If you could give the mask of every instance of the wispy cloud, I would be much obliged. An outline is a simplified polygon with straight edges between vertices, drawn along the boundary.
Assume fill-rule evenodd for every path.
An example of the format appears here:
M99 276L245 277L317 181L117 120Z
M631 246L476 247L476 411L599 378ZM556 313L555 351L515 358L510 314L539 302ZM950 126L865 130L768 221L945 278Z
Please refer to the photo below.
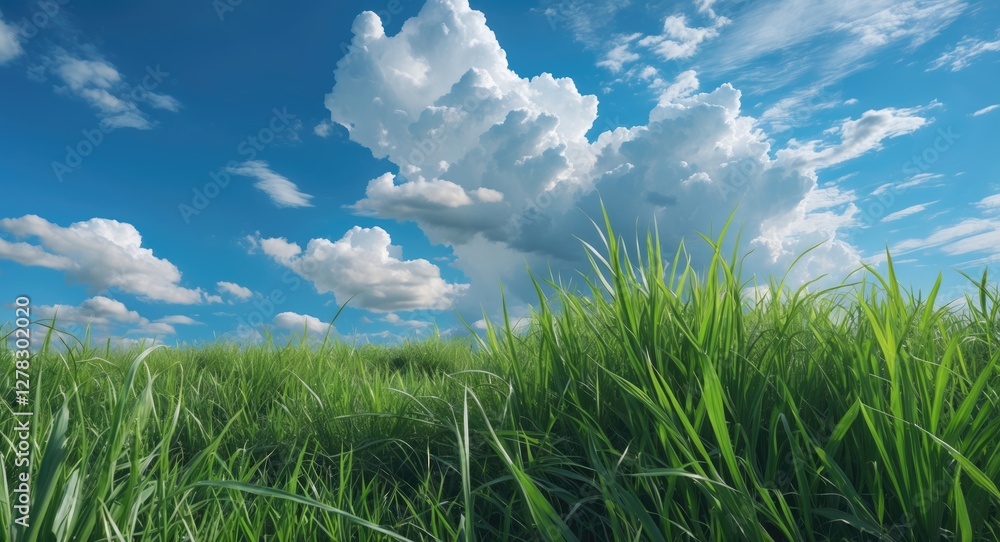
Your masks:
M927 119L921 115L932 106L899 109L893 108L866 111L859 119L849 119L827 131L840 135L840 143L834 143L815 140L806 142L790 141L787 148L777 152L778 161L802 168L822 169L862 155L870 151L880 149L884 140L911 133L927 124Z
M258 160L252 160L226 169L230 173L254 178L258 181L253 185L267 194L277 207L312 207L310 200L314 197L300 191L295 183L271 170L266 162Z
M922 173L913 176L902 182L898 183L885 183L873 190L872 195L876 196L887 192L891 190L898 192L911 188L925 185L944 178L942 174Z
M938 202L936 201L914 205L888 215L883 218L881 222L893 222L919 213L924 211L931 205Z
M975 58L987 53L1000 51L1000 39L993 41L971 38L965 38L958 43L953 49L944 53L934 61L928 69L930 71L944 67L948 67L952 72L956 72L966 68L972 63Z
M20 43L20 32L16 27L5 22L2 18L2 13L0 13L0 66L19 56L24 52Z
M140 106L145 104L153 108L175 112L179 111L181 104L175 97L153 91L169 75L157 66L148 68L140 86L129 85L116 67L96 53L92 47L82 47L80 51L72 52L61 49L45 59L44 66L63 83L55 89L64 93L77 96L92 106L105 124L113 128L151 129L154 124Z
M876 53L889 47L902 45L911 51L936 36L956 19L969 5L965 0L847 0L835 2L824 0L773 0L750 3L738 16L734 14L732 24L706 50L702 70L708 72L737 73L740 81L764 91L785 87L797 81L808 80L820 88L838 81L850 74L870 66Z
M553 29L564 27L569 28L573 33L575 39L589 46L596 47L603 44L609 27L617 14L631 5L631 0L546 0L541 12L548 20Z
M610 48L604 55L602 59L597 65L608 69L614 73L620 72L625 65L640 59L640 55L632 50L632 44L644 35L640 33L631 33L617 36L609 42Z
M978 208L988 213L995 213L1000 212L1000 193L986 197L975 204Z
M1000 108L1000 104L994 104L996 105L991 105L978 110L971 114L971 116L976 117L984 115Z

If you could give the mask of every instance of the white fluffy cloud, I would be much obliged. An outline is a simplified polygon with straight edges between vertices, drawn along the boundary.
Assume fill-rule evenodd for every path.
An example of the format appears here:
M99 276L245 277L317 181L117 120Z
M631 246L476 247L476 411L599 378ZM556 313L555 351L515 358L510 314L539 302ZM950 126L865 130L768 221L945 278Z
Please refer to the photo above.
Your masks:
M23 50L20 43L20 33L16 27L7 23L0 16L0 66L22 54Z
M585 136L596 120L597 97L581 95L572 81L545 74L525 79L510 69L504 52L482 15L462 0L428 0L418 16L407 21L397 35L387 37L376 14L366 12L356 17L351 51L337 63L336 84L325 100L333 121L345 127L351 139L398 166L398 173L387 173L369 182L366 197L351 207L357 212L390 219L415 221L433 242L452 246L456 259L453 265L469 276L475 295L462 298L474 305L495 296L498 273L510 292L530 294L530 284L522 280L524 264L561 273L586 266L576 236L595 241L591 218L600 219L602 200L620 233L627 238L648 228L655 217L664 242L671 243L719 228L739 202L738 222L745 238L758 239L768 253L764 263L778 262L811 240L835 239L827 254L815 259L815 268L839 269L858 253L837 235L837 229L853 223L851 202L830 203L854 194L816 188L816 171L880 148L886 139L911 132L927 123L920 108L871 111L834 127L840 142L812 141L774 153L767 135L741 109L741 92L728 84L703 93L695 71L682 72L672 83L662 83L663 92L645 124L605 131L591 141ZM672 19L661 43L705 40L709 33ZM281 241L269 250L291 262L303 258L300 247Z
M323 121L314 126L313 130L316 135L320 137L326 138L331 134L333 127L332 123L327 120L323 120Z
M338 303L343 303L353 296L352 306L384 312L424 309L449 309L456 298L468 290L468 285L448 283L442 278L438 267L423 259L403 260L401 248L392 244L389 234L384 229L354 227L339 240L314 239L309 242L304 251L297 245L280 238L253 238L253 247L262 251L274 260L312 282L319 293L333 293Z
M241 300L248 300L253 296L253 292L248 288L239 285L235 283L223 281L217 282L217 287L220 292L226 293Z
M301 192L295 183L271 170L266 162L258 160L244 162L234 167L227 168L228 173L255 178L257 181L254 186L267 194L275 205L279 207L311 207L312 196Z
M88 48L84 48L88 53L71 53L64 50L58 51L45 62L52 73L62 81L63 85L60 89L80 97L96 109L103 123L112 128L150 129L154 126L146 113L139 108L144 103L154 108L175 112L180 110L181 104L177 99L169 95L157 93L153 89L160 85L168 74L160 70L159 66L147 68L148 73L144 74L141 85L129 85L116 67Z
M445 240L467 239L477 231L490 231L503 226L509 215L508 207L497 205L503 201L504 195L499 191L483 187L468 190L453 182L441 179L426 180L421 175L410 181L395 185L396 176L389 172L367 183L366 198L349 207L360 214L400 220L412 220L421 222L432 237Z
M956 72L966 68L973 62L975 58L987 53L1000 51L1000 39L993 41L971 38L965 38L958 43L953 49L942 54L933 62L928 70L935 70L944 67L948 67L952 72Z
M713 25L708 27L689 27L686 17L682 15L672 15L665 18L663 26L663 31L660 35L648 36L638 41L638 45L650 48L658 56L664 60L672 60L690 58L697 52L699 46L705 41L717 37L719 33L719 28L729 23L729 19L721 18L717 19Z
M0 229L20 238L36 238L38 243L12 242L0 238L0 258L12 260L24 265L44 267L64 271L69 278L86 285L95 293L113 288L151 300L182 304L193 304L208 301L202 289L191 289L180 286L181 274L177 267L167 260L155 257L151 249L142 247L142 237L133 225L112 220L96 218L62 227L35 215L28 215L20 218L8 218L0 220Z
M34 310L41 319L55 319L56 327L62 330L71 329L76 326L96 328L102 335L110 332L114 326L126 329L126 334L135 334L165 336L177 334L174 325L194 325L199 323L189 317L181 315L169 316L153 321L141 316L136 311L128 309L122 302L103 296L96 296L85 300L78 306L57 304L39 306Z
M294 313L295 312L283 312L276 315L274 319L274 323L276 327L294 332L306 330L309 333L317 335L325 335L328 331L333 332L331 324L324 323L320 319L313 316Z

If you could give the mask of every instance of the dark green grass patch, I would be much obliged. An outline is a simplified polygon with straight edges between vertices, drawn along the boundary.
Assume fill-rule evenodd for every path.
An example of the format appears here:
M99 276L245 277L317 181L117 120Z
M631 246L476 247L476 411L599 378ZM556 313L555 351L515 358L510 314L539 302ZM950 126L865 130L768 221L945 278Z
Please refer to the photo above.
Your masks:
M856 282L827 290L788 287L778 280L756 290L740 277L739 258L721 253L721 239L710 240L716 255L701 274L687 265L682 253L666 264L652 235L641 254L628 255L609 227L604 248L587 247L595 271L584 294L542 283L529 329L515 333L508 321L490 326L475 343L434 338L395 346L354 346L340 342L238 345L119 350L49 337L33 362L33 514L30 530L13 528L11 510L12 441L5 440L0 529L11 540L742 540L1000 540L1000 347L1000 299L984 274L965 303L941 306L936 287L924 298L900 288L890 260L885 274L863 269ZM13 390L13 355L0 351L2 389ZM0 412L0 427L14 427L12 390Z

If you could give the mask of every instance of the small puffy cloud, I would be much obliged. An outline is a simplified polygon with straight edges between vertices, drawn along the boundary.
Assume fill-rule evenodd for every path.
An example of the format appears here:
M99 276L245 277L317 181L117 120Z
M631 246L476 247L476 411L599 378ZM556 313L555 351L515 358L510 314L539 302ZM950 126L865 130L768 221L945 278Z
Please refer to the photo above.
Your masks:
M328 137L331 133L333 128L333 124L328 120L324 120L315 126L313 130L316 135L324 138Z
M96 328L101 335L111 334L112 329L126 329L125 334L135 334L165 336L177 334L174 325L196 325L200 323L184 315L169 316L153 321L141 316L138 312L129 309L122 302L103 296L96 296L85 300L78 306L58 304L49 306L45 305L36 307L35 312L41 319L54 319L58 328L63 330L72 329L77 326Z
M319 293L333 293L338 303L343 303L353 296L352 304L368 310L386 312L426 309L448 309L467 289L469 285L448 283L442 278L438 267L424 259L403 260L401 247L392 245L390 235L384 229L353 227L340 240L312 239L303 251L299 246L282 239L260 239L258 245L262 251L278 263L294 271L302 277L312 282Z
M154 108L177 112L181 106L180 102L174 97L154 92L152 82L158 84L168 75L157 67L149 69L149 74L144 78L142 87L130 86L116 67L88 48L83 48L80 54L60 50L46 60L46 67L65 84L59 89L80 97L94 108L105 125L111 128L151 129L153 124L139 106L144 103Z
M231 282L219 281L217 284L218 291L226 293L241 300L245 300L249 299L253 296L253 292L247 288Z
M406 327L418 330L428 328L434 325L434 321L430 320L406 319L394 313L388 313L385 317L381 318L381 321L400 327Z
M294 313L295 312L283 312L276 315L274 319L274 325L279 328L295 332L304 330L308 333L319 335L323 335L332 330L332 324L328 324L313 316Z
M129 310L122 302L103 296L95 296L84 301L78 306L59 305L47 306L39 306L36 310L37 315L44 319L56 318L58 322L107 326L113 322L134 324L140 323L143 319L138 312Z
M283 176L272 171L266 162L258 160L252 160L226 169L229 173L258 179L254 186L267 194L275 205L279 207L311 207L312 196L299 191L297 185Z
M689 27L685 15L672 15L665 18L663 26L663 31L660 35L648 36L638 41L638 45L649 48L658 56L664 60L672 60L690 58L696 53L700 44L719 35L719 28L729 23L729 19L721 18L717 19L712 27Z
M965 38L958 43L953 49L944 53L935 60L927 70L930 71L944 67L948 67L952 72L956 72L966 68L973 62L975 58L987 53L1000 51L1000 40L990 41L979 39L969 38Z
M24 52L20 43L20 32L17 27L9 24L2 19L2 13L0 13L0 66L19 56Z
M200 325L201 323L187 316L181 315L174 315L165 317L156 320L156 323L161 323L173 325Z
M976 117L984 115L1000 108L1000 104L995 104L983 108L978 110L971 114L971 116Z
M882 218L881 222L892 222L924 211L929 206L937 201L921 204L917 204L892 213Z
M191 289L180 286L181 274L177 267L166 259L155 257L151 249L142 247L142 237L133 225L108 219L96 218L62 227L35 215L29 215L19 218L0 219L0 229L16 237L37 239L37 245L0 239L0 259L13 260L23 265L43 267L63 271L72 279L88 286L91 291L98 292L113 288L151 300L182 304L194 304L206 301L205 293L200 289Z

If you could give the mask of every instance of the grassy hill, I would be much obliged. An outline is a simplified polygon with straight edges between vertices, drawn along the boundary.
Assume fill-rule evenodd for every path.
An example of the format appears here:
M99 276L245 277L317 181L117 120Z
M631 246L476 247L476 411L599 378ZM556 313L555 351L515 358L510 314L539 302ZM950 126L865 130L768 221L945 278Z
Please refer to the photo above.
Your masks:
M698 275L679 258L665 268L655 237L648 240L641 265L634 263L609 231L608 246L590 252L598 277L587 295L561 290L540 297L529 330L517 333L502 321L473 343L434 338L397 346L354 346L340 342L238 345L222 343L195 347L119 350L77 344L59 348L51 335L32 360L33 498L31 529L13 531L11 502L0 503L0 530L24 540L695 540L1000 540L1000 298L985 276L966 304L940 307L934 290L924 298L901 290L890 264L885 275L869 272L860 283L824 291L790 290L779 282L770 283L767 295L750 295L735 259L717 252L709 268ZM12 496L13 407L0 409L6 486L0 499ZM6 405L14 404L14 357L7 349L0 354Z

